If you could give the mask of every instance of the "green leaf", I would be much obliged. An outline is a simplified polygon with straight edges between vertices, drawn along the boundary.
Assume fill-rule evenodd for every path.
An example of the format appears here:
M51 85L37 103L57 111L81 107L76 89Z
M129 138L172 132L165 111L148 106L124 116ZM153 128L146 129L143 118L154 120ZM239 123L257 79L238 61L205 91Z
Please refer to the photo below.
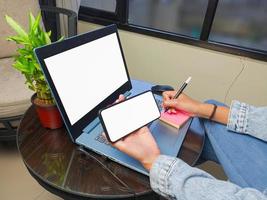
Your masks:
M28 59L32 59L33 58L31 54L26 55L24 57Z
M35 21L35 18L31 12L29 14L29 32L31 32L33 26Z
M64 40L64 36L60 36L62 37L56 41L59 42L63 40Z
M12 36L5 38L9 41L13 41L17 43L18 44L29 45L30 44L26 38L19 36Z
M36 89L33 84L32 80L32 76L28 74L24 73L22 73L26 78L26 82L25 83L27 84L28 88L36 92Z
M27 73L29 75L33 74L35 67L32 61L27 58L24 56L18 56L20 57L16 57L15 62L13 65L16 69L24 73Z
M51 32L52 34L51 30L47 32L47 33L50 39L51 35Z
M45 79L44 75L40 75L40 80L45 81Z
M40 35L39 39L42 44L42 45L46 44L45 32L41 32Z
M35 32L38 28L40 23L41 15L40 11L39 13L33 24L31 28L31 32Z
M42 71L40 65L38 63L34 63L35 68L40 71Z
M17 51L20 55L24 56L28 56L26 55L31 54L31 51L30 51L26 49L18 49Z
M51 31L47 33L45 32L44 31L45 40L46 45L47 44L51 44L51 38L50 40Z
M34 86L30 83L32 82L26 81L26 85L27 85L29 89L35 91Z
M8 24L17 32L19 36L26 38L29 36L27 34L22 27L10 17L7 15L5 15L5 18Z
M30 73L30 71L28 67L26 66L28 65L25 65L19 61L15 61L17 62L13 63L13 67L18 70L22 72L29 73Z
M39 42L37 37L33 37L32 39L31 37L31 43L33 48L41 46Z
M29 62L28 68L29 67L30 74L34 74L33 73L35 69L34 63L33 62Z

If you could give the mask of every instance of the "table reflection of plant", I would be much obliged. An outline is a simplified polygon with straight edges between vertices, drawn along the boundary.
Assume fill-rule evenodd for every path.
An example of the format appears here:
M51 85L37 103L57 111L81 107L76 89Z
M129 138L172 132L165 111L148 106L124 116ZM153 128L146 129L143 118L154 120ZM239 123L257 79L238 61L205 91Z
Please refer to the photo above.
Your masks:
M67 169L67 163L66 156L62 153L45 153L42 157L42 164L45 165L46 169L46 174L45 172L44 178L48 179L54 183L58 185L62 185L64 181L65 174Z

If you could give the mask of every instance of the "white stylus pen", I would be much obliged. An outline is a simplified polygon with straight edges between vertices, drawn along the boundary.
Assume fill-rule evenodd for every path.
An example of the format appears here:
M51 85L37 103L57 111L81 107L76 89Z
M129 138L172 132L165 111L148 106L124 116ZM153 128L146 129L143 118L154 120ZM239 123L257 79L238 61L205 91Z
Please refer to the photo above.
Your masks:
M173 99L177 99L179 96L183 91L191 80L192 77L188 77L187 79L182 85L173 98ZM168 108L164 111L166 112L170 109Z

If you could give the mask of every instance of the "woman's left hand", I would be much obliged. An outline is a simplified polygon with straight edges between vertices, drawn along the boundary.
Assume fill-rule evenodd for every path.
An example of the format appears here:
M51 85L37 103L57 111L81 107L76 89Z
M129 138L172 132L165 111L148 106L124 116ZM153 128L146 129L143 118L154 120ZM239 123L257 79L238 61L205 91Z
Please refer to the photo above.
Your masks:
M134 158L139 161L140 161L143 166L149 171L151 168L153 163L157 158L160 154L160 151L148 127L143 127L138 130L133 132L129 135L122 139L112 144L114 147Z
M143 166L148 170L151 168L153 163L160 154L160 151L149 129L145 126L133 132L124 138L114 143L111 143L114 147L134 158L139 161L140 161ZM121 94L116 102L117 103L126 99L125 98L122 94Z

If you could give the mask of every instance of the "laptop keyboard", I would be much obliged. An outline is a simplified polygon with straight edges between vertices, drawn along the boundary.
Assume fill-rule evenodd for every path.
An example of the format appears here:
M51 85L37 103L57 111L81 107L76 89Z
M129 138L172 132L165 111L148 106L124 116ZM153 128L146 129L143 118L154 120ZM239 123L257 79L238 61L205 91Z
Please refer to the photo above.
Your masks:
M95 139L97 141L104 144L109 145L110 145L109 141L107 140L105 136L104 137L102 133L98 135L97 136Z
M97 136L95 139L97 141L104 144L109 145L110 145L109 141L107 140L105 136L104 137L102 133L98 135ZM156 100L156 102L161 112L162 108L162 100L160 99L155 98ZM152 123L152 122L147 125L148 127L149 129L150 127Z

